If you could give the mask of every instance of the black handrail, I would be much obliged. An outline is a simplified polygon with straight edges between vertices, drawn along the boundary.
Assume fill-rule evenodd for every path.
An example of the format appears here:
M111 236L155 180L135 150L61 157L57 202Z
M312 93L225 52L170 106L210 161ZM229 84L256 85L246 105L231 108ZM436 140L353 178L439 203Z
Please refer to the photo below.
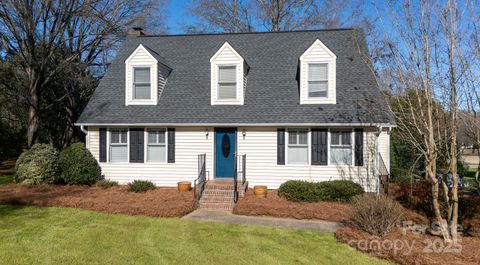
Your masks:
M242 175L241 176L241 183L242 188L243 188L246 181L246 154L238 156L238 155L235 156L234 175L233 186L234 184L234 194L233 194L235 204L238 200L239 195L238 188L238 164L241 160L241 166L242 170L240 171Z
M201 154L199 155L198 156L198 177L194 182L194 195L196 200L200 200L201 197L203 193L206 182L206 154Z
M238 182L237 178L238 178L237 166L238 162L238 157L239 156L235 155L234 171L233 186L234 191L233 195L234 203L237 203L238 201L238 197L239 197L237 184Z

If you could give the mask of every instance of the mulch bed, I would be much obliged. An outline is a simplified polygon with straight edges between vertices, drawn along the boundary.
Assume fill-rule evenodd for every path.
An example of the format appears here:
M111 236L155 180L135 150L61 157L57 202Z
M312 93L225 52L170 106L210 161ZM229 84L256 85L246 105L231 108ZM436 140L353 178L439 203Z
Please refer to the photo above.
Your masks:
M267 198L258 198L253 194L253 190L249 188L244 197L239 200L233 211L233 214L253 216L266 216L301 219L318 219L339 222L345 221L351 219L351 207L349 204L333 202L322 202L314 203L294 202L288 201L278 196L277 190L269 190L268 193Z
M0 204L66 207L80 208L107 213L169 217L178 217L183 216L191 212L197 208L197 204L194 199L193 192L180 192L173 188L159 188L142 193L138 193L128 192L126 186L116 186L106 189L95 186L61 185L49 185L31 186L19 184L10 184L6 185L0 185Z
M335 236L338 240L352 247L377 257L387 259L402 264L421 264L436 265L444 264L459 265L480 264L480 238L476 237L461 237L459 240L459 246L455 247L454 245L443 242L442 238L423 234L415 234L409 231L405 233L399 229L389 234L383 238L374 237L367 233L349 226L337 229Z

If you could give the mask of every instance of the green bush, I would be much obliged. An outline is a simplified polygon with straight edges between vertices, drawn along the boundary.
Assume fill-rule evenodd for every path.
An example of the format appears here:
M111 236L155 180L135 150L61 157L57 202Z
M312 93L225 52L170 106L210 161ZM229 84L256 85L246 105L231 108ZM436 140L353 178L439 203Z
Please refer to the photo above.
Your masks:
M96 160L90 152L84 147L83 143L74 143L69 147L65 149L60 153L59 160L59 166L61 170L61 179L64 183L69 184L74 184L89 185L93 184L100 178L101 174L101 169Z
M349 201L354 197L363 193L364 193L363 189L360 185L348 180L338 180L323 182L312 182L296 180L292 180L286 182L281 185L278 191L279 196L291 201L313 202L324 201Z
M119 185L118 184L118 182L109 180L101 180L97 182L97 185L103 189L106 189L111 187Z
M358 184L352 181L346 180L332 180L334 181L321 182L319 183L320 189L320 193L322 197L322 200L331 201L339 201L346 202L351 200L355 196L363 194L364 192L363 188Z
M149 190L155 189L155 185L151 181L135 180L134 181L128 184L128 191L133 192L137 192L135 193L141 192L145 192Z
M46 184L52 184L58 182L60 173L58 165L58 160L59 154L52 146L45 144L35 144L31 149L23 152L18 159L15 166L16 172L14 179L17 182L31 185Z

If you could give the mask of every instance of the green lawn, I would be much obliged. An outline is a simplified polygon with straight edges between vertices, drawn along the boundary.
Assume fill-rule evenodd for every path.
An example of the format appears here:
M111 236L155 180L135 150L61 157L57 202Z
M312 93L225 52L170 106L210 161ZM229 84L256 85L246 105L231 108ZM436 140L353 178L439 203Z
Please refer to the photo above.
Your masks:
M0 175L0 185L5 184L13 183L13 175Z
M76 209L62 208L7 206L0 205L0 264L367 264L371 265L387 263L351 249L345 245L336 242L332 234L259 227L252 227L181 220L177 218L157 218L138 216L111 215Z

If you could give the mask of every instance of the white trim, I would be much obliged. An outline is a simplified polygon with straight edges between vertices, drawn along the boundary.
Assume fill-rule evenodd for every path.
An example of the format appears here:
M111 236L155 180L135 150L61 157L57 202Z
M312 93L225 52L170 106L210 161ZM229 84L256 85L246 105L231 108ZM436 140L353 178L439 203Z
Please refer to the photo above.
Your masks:
M296 166L294 165L303 166L307 165L310 166L311 164L311 128L300 127L294 128L296 127L291 127L289 128L285 128L286 133L285 146L284 145L285 151L285 165ZM295 131L302 131L302 130L307 132L307 162L305 163L289 163L288 160L288 156L289 136L290 130Z
M318 39L300 56L300 104L336 104L336 55ZM309 88L308 84L309 78L309 64L327 64L328 83L327 92L327 97L308 97ZM324 51L325 51L329 58L325 58L316 56L312 57L309 57L313 49L318 47Z
M217 126L232 127L238 126L242 127L253 126L278 127L293 127L297 126L302 127L350 127L354 126L361 127L389 127L393 128L398 126L394 125L385 123L75 123L74 126L109 126L126 127L124 126L137 127L179 127L195 126L206 127L213 127Z
M130 129L127 127L108 127L107 130L107 146L106 150L107 154L107 158L105 163L116 164L129 164L130 162ZM114 162L110 161L110 146L111 130L120 130L122 129L126 129L127 133L127 161L120 161Z
M147 164L155 164L159 165L168 163L168 137L167 128L163 127L145 127L144 130L144 163ZM148 131L149 129L154 130L164 130L165 134L165 161L148 161Z
M327 158L328 156L328 165L337 166L354 166L355 164L355 139L354 132L355 128L351 128L350 133L350 146L352 163L350 165L348 164L336 164L332 163L331 158L332 157L330 152L331 142L331 131L350 131L344 128L337 128L333 127L328 129L328 140L327 142L328 146L327 150L328 152Z
M158 62L144 46L141 43L135 50L127 59L125 62L125 105L157 105L158 101ZM150 84L151 94L150 99L134 99L133 89L134 73L134 68L150 68ZM139 51L141 51L147 54L151 62L144 61L140 62L134 62L135 57Z
M232 46L226 41L219 50L211 57L210 62L211 66L210 70L211 74L211 105L243 105L244 101L245 65L244 60ZM236 99L218 99L218 92L219 70L220 66L236 66ZM218 60L220 56L225 49L229 49L233 53L236 58L234 59L222 60Z

